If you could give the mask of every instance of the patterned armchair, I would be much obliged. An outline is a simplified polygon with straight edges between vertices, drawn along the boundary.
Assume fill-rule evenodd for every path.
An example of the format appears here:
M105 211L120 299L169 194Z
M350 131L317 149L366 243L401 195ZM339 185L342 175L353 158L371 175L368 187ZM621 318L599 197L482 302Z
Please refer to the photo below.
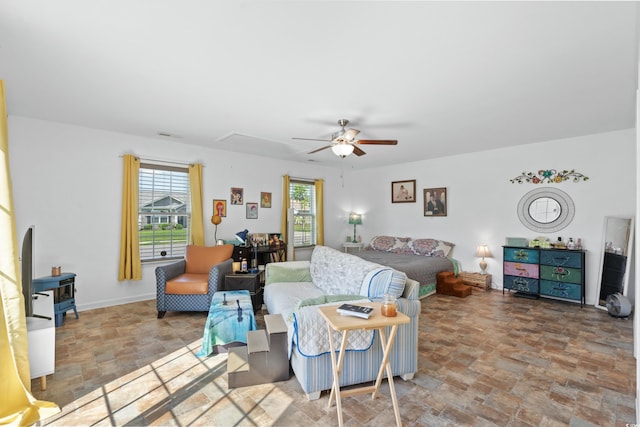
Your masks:
M186 248L185 259L163 266L156 267L157 302L158 319L162 319L167 311L209 311L213 294L222 287L225 275L232 272L232 259L233 245L226 245L210 247L190 245Z

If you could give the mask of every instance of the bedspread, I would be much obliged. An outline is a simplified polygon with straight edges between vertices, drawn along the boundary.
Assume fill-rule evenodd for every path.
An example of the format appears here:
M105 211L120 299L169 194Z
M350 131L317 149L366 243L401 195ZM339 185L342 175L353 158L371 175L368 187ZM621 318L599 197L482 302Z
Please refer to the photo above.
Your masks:
M449 257L434 257L404 254L399 254L373 250L365 250L351 253L368 261L391 267L406 274L408 278L418 281L420 285L419 298L427 296L435 292L436 278L437 273L443 271L453 271L457 274L459 271L458 261Z

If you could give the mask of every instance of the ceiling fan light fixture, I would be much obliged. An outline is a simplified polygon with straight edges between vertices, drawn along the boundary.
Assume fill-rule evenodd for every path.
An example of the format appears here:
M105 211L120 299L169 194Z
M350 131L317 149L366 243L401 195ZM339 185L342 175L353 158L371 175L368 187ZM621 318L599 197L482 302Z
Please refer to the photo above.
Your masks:
M343 139L349 142L353 141L360 131L352 128L350 129L349 129L344 132Z
M346 144L342 143L343 144L334 144L331 148L334 154L342 158L344 158L350 155L354 150L354 146L350 144Z

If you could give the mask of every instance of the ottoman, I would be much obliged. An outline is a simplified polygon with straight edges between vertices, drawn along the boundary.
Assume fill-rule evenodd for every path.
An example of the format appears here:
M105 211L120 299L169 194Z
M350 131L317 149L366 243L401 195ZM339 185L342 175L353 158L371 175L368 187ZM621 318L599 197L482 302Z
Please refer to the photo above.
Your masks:
M247 344L247 332L257 329L250 292L245 290L237 291L221 291L214 293L204 330L202 346L196 356L205 357L213 353L226 352L228 347Z

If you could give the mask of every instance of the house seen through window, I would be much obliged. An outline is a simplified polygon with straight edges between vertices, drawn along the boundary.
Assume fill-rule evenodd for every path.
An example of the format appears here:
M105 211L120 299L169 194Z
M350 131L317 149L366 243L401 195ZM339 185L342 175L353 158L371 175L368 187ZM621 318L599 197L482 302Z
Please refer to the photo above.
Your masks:
M290 207L295 208L294 221L294 232L293 239L294 247L298 247L311 246L316 244L316 216L315 187L313 182L291 180L289 186L290 194Z
M188 168L183 168L149 164L141 164L139 174L139 212L138 221L140 256L142 262L184 257L187 243L189 239L191 206L189 177Z

